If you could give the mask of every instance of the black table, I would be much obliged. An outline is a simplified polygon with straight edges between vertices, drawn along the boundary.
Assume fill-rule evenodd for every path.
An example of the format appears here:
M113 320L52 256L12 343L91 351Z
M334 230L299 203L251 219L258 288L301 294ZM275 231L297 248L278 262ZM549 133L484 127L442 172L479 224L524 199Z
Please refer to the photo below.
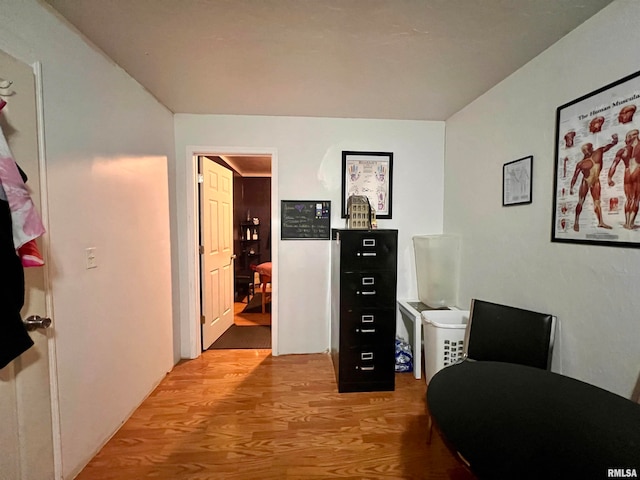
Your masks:
M460 454L470 465L471 470L481 479L565 479L640 478L640 405L605 390L569 377L530 367L506 363L465 361L439 371L432 379L427 390L428 407L435 425L450 448Z

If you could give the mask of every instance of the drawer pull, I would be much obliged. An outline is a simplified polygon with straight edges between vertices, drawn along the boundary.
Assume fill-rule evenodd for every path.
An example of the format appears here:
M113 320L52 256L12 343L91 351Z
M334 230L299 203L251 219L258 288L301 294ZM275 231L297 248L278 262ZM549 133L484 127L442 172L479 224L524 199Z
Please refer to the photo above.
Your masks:
M361 332L364 333L374 333L377 331L374 329L362 329Z
M376 368L373 366L364 366L360 367L362 371L372 371Z
M374 239L363 239L362 244L365 247L374 247L376 244L376 240Z
M375 252L363 252L362 255L364 257L376 257L377 255L377 253Z
M361 355L361 360L373 360L373 352L362 352Z
M362 285L374 285L375 283L375 278L373 277L363 277L362 280Z
M376 295L376 291L374 290L370 291L364 291L360 293L364 296L365 295Z
M361 322L364 323L373 323L374 321L374 315L362 315L361 318Z

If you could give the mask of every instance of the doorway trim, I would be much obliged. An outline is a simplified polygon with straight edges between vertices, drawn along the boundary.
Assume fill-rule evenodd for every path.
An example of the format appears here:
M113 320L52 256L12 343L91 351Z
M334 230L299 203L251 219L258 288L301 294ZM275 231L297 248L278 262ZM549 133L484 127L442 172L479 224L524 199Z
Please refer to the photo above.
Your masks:
M36 125L38 141L38 151L40 202L39 206L41 219L46 231L41 239L42 255L45 261L43 268L45 287L45 316L54 320L53 327L45 330L47 337L51 406L53 465L55 478L62 478L62 453L60 407L55 328L55 318L53 304L53 289L50 266L51 262L50 233L47 169L45 133L44 100L44 92L42 66L40 60L31 64L34 73L36 106Z
M186 172L185 179L187 227L184 257L186 261L186 277L180 282L181 314L180 328L181 344L188 347L188 358L198 358L202 352L202 346L200 330L200 284L199 253L197 248L199 220L198 213L198 187L197 179L198 175L197 160L198 156L245 155L271 155L271 253L273 266L272 271L272 296L271 321L272 355L278 356L278 241L272 241L278 238L275 234L280 229L280 208L278 200L278 165L277 150L273 148L203 146L187 145L186 150Z

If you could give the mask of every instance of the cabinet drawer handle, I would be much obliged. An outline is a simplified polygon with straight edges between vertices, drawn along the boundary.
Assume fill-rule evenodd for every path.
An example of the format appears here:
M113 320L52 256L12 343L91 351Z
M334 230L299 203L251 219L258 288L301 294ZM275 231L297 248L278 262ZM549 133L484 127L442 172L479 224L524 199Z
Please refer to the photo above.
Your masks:
M362 315L361 318L361 322L364 323L373 323L374 321L374 315Z
M374 329L362 329L361 332L364 333L374 333L377 331Z
M363 239L362 244L365 247L374 247L376 244L376 240L374 239Z
M361 355L361 360L373 360L374 354L373 356L373 352L362 352Z
M365 295L376 295L376 291L374 290L372 291L364 291L360 293L364 296Z
M362 371L372 371L376 368L373 366L362 366L364 367L360 367Z
M375 278L373 277L363 277L362 280L362 285L374 285L375 283Z

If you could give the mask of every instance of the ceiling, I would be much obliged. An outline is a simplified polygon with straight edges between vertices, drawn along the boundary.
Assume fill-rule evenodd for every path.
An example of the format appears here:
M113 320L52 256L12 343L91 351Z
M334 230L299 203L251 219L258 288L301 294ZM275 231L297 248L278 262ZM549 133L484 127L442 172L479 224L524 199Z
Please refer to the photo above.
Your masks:
M174 113L260 115L425 120L445 120L528 62L613 0L42 0L51 6Z
M271 155L230 155L220 154L219 156L226 166L230 167L244 177L271 177ZM216 157L209 157L215 160Z

